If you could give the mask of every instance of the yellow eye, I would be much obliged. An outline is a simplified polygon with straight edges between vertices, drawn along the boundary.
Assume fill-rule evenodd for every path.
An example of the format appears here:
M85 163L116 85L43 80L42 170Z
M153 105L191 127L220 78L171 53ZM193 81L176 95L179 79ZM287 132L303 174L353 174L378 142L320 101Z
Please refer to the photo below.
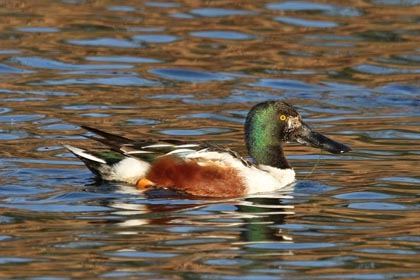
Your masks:
M286 120L286 116L284 115L280 115L279 118L281 121L285 121Z

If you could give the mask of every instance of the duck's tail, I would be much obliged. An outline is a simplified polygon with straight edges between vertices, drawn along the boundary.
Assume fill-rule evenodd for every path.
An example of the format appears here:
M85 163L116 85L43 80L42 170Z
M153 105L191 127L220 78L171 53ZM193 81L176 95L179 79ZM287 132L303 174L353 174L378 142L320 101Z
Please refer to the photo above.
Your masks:
M82 161L91 171L99 179L107 181L114 181L123 182L131 184L136 184L138 180L144 176L150 166L148 163L138 159L122 155L122 154L108 150L104 151L90 151L72 146L68 145L63 145L67 149Z

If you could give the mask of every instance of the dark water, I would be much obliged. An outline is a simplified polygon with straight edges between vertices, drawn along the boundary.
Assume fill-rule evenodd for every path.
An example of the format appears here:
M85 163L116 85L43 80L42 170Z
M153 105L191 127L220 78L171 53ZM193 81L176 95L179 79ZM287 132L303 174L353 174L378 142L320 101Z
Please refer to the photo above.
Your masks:
M173 1L169 2L117 1L0 1L0 278L63 279L79 278L194 279L420 279L419 161L420 157L420 54L419 35L420 1L412 0L294 2L236 1ZM222 141L239 152L245 153L242 137L242 124L248 109L257 102L270 99L284 99L298 106L306 120L320 131L353 147L353 153L338 156L295 145L286 146L286 151L299 179L293 188L281 192L228 200L196 200L165 196L147 197L130 186L111 184L96 186L90 172L63 148L63 143L89 148L97 144L84 137L79 125L90 125L136 139L145 134L186 139Z

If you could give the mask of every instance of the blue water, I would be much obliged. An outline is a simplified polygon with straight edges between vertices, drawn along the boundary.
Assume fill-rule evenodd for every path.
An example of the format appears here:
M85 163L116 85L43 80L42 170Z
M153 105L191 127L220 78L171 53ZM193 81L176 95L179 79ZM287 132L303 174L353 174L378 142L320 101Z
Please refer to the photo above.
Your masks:
M7 1L1 3L0 62L0 267L1 279L71 279L75 278L198 279L420 279L418 255L420 250L419 190L420 86L420 49L418 45L418 1L366 1L358 3L293 1L257 3L181 1L162 2L122 1ZM334 155L298 145L286 145L285 151L297 174L297 183L282 191L234 199L198 199L179 197L165 190L146 195L128 184L98 183L84 165L62 147L67 144L88 148L99 147L79 125L89 125L130 138L159 137L212 141L225 144L242 154L246 153L243 141L243 121L250 107L259 101L282 99L294 104L311 127L353 147L352 154Z

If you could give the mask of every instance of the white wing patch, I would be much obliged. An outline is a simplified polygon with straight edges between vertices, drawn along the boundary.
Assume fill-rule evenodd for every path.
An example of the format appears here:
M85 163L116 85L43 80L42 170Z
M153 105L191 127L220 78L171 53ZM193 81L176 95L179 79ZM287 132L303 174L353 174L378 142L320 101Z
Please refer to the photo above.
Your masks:
M164 155L171 155L176 154L180 156L184 156L183 155L186 157L193 153L197 152L194 150L183 148L179 149L177 149L167 153L167 154Z
M120 150L122 151L126 154L128 155L143 154L150 154L155 152L152 151L136 150L130 151L126 151L122 149Z
M169 147L173 147L173 145L169 144L150 144L152 145L143 146L140 148L147 149L160 148Z

